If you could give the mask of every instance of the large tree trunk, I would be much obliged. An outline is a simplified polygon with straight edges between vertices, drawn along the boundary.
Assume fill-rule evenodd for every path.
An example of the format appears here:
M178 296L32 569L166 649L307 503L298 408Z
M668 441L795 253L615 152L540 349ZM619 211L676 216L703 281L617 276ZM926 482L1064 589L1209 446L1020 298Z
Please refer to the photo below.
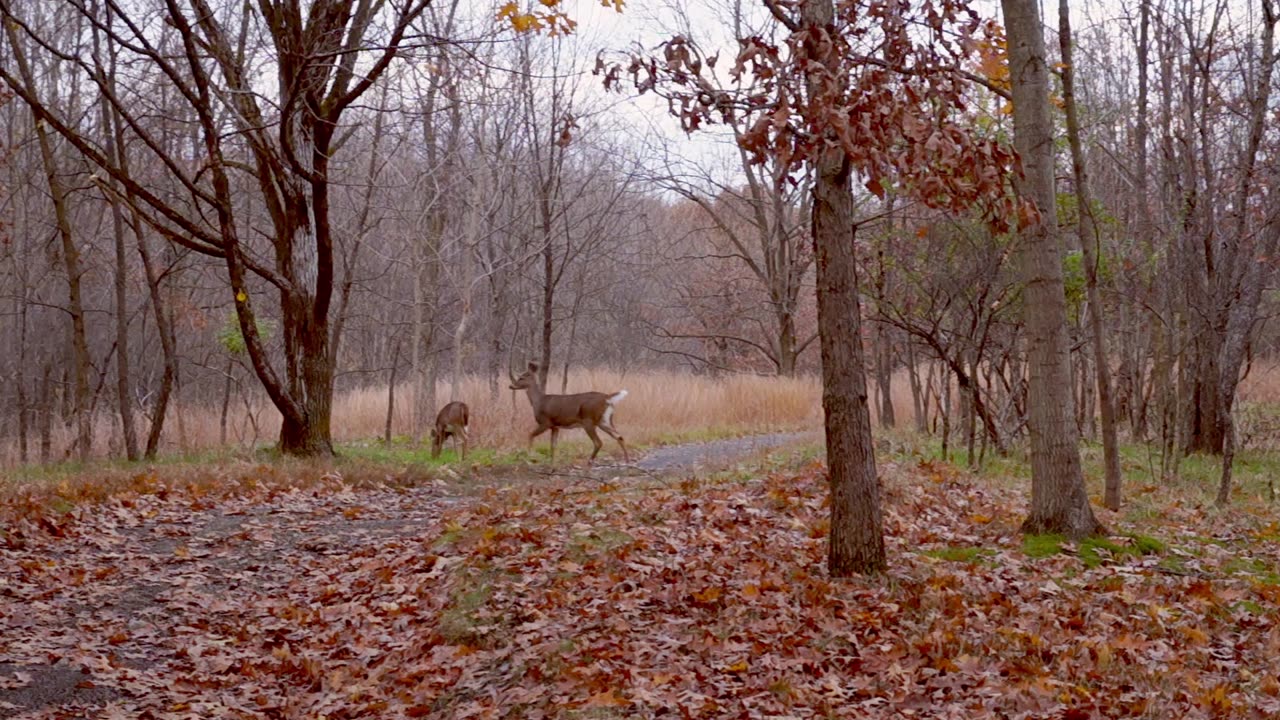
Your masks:
M839 149L829 149L817 163L812 208L812 234L816 263L816 279L823 385L824 422L831 497L830 539L828 557L829 572L836 577L884 571L886 564L879 486L874 459L861 333L854 238L855 227L850 163ZM806 0L801 4L802 32L825 34L831 31L834 13L831 0ZM827 56L811 58L834 72L839 66L838 59L830 55L835 44L815 42L803 45L809 48L827 48ZM831 77L811 80L811 84L839 81Z
M1038 3L1033 0L1002 0L1008 43L1016 147L1022 160L1023 175L1015 180L1022 201L1033 204L1020 224L1019 258L1026 285L1024 296L1029 368L1028 427L1031 443L1032 491L1030 514L1022 527L1026 533L1056 532L1080 539L1102 530L1091 509L1082 474L1071 392L1072 385L1064 283L1055 202L1052 125L1049 112L1048 67Z
M1103 323L1103 310L1097 277L1098 257L1094 250L1099 236L1092 205L1092 195L1084 156L1074 92L1073 39L1070 23L1068 0L1059 0L1059 30L1063 67L1062 71L1063 95L1079 213L1078 234L1085 273L1089 328L1092 339L1094 367L1100 413L1105 472L1105 506L1112 510L1118 510L1121 503L1121 480L1115 410Z
M1223 427L1223 457L1217 504L1224 507L1229 501L1232 488L1232 468L1236 446L1236 432L1232 414L1243 362L1257 316L1267 275L1272 272L1268 263L1258 262L1254 258L1272 258L1280 246L1280 221L1273 214L1260 233L1247 237L1248 216L1245 212L1253 185L1253 175L1265 128L1266 111L1271 93L1271 81L1275 63L1274 40L1277 15L1271 0L1263 0L1264 24L1259 78L1251 103L1250 134L1244 154L1244 178L1232 207L1235 218L1235 251L1225 272L1225 287L1218 294L1225 305L1226 296L1234 300L1225 310L1222 320L1224 341L1218 359L1219 378L1217 403ZM1274 180L1276 174L1273 168L1271 175Z

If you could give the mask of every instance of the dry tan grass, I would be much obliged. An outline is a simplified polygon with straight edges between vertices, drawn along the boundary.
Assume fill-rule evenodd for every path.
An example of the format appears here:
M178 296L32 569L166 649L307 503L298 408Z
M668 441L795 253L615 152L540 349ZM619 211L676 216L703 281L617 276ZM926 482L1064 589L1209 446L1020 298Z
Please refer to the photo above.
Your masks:
M821 425L821 387L817 377L775 378L751 376L712 378L677 372L652 372L625 374L599 369L571 373L567 392L628 390L629 394L618 408L614 423L629 443L647 444L672 440L677 437L699 437L813 427ZM496 398L490 396L487 379L471 376L463 380L459 395L471 408L472 446L505 449L522 448L534 424L527 397L503 388ZM374 386L339 394L335 399L332 434L338 443L380 438L384 429L388 395L386 386ZM212 451L220 448L219 407L186 406L173 408L166 424L162 453ZM234 400L228 420L228 444L245 449L274 442L279 430L279 416L263 396L250 401ZM94 419L95 456L121 456L118 418L105 412ZM407 435L412 431L412 388L408 382L397 386L392 434ZM53 433L54 460L62 460L73 439L74 429L57 424ZM17 442L8 438L0 444L0 466L12 467L18 464ZM440 405L449 399L449 384L443 381L436 388ZM574 431L563 440L586 442L584 434ZM38 442L33 438L29 454L38 458ZM560 388L558 375L548 384L554 392Z
M821 389L818 377L780 378L749 376L708 377L678 372L649 372L625 374L603 369L588 369L571 373L568 392L627 389L630 395L620 404L614 421L630 443L650 444L684 438L821 427ZM496 399L490 396L486 378L469 376L461 383L460 398L471 406L472 446L506 450L522 447L534 423L524 392L512 393L503 385ZM341 443L381 438L385 424L387 387L373 386L337 394L333 416L333 439ZM163 453L198 453L221 449L218 407L185 405L171 409L162 446ZM238 396L233 402L228 422L227 445L242 450L273 443L279 432L279 416L263 396L255 396L248 402ZM1241 403L1280 402L1280 363L1256 363L1241 388ZM103 412L93 422L95 456L122 456L117 417ZM899 427L910 428L913 421L911 392L905 368L893 375L891 394ZM412 433L412 386L408 382L397 385L392 433L402 437ZM53 433L54 460L61 460L72 443L74 428L57 425ZM18 465L16 440L0 440L0 468ZM441 381L436 388L440 405L449 399L449 382ZM571 432L562 437L567 444L587 444L583 433ZM874 388L870 388L873 423L879 424ZM559 392L560 383L558 375L550 381L551 390ZM34 459L38 454L35 437L28 452ZM613 442L603 437L611 453ZM930 414L939 411L930 401ZM953 393L959 392L951 379Z
M1248 375L1240 385L1238 401L1242 403L1280 403L1280 362L1268 359L1255 361L1249 371Z

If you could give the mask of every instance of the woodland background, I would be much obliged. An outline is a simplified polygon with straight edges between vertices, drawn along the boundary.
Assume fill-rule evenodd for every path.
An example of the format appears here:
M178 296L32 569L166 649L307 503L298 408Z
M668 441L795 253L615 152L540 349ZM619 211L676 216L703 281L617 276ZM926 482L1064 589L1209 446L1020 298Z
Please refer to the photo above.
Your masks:
M584 383L654 388L647 398L681 397L675 404L635 403L636 424L673 430L715 424L813 424L818 416L817 347L807 175L779 187L775 163L757 164L735 143L749 128L731 125L685 137L660 100L606 94L594 70L598 54L624 51L632 39L684 35L711 47L730 47L730 37L779 35L777 20L754 3L665 3L602 21L584 4L575 33L516 33L493 17L502 7L434 2L414 24L415 42L342 117L331 165L333 426L336 440L422 434L445 398L461 397L481 409L481 442L512 445L522 437L505 391L506 370L535 359L551 369L548 389L586 390ZM1075 94L1093 193L1098 289L1118 417L1127 438L1154 441L1166 471L1190 451L1222 452L1224 345L1238 344L1240 445L1268 445L1276 434L1275 279L1277 244L1269 178L1277 137L1268 93L1272 5L1164 1L1076 8ZM223 261L161 236L57 133L41 135L26 102L4 102L0 204L0 378L0 463L7 467L82 458L270 444L279 436L279 416L254 375ZM906 425L938 434L973 457L1020 443L1026 432L1026 382L1020 277L1009 261L1014 240L967 213L935 210L855 184L865 344L874 414L881 426ZM139 177L164 177L163 157L197 177L206 170L193 113L160 70L110 42L71 5L13 2L39 39L10 32L0 42L7 67L19 48L29 68L31 89L94 146L109 148L119 121L84 68L109 68L120 100L160 148L149 153L132 134L117 149ZM1086 439L1099 433L1084 262L1073 234L1080 214L1065 141L1057 148L1077 420ZM1002 46L979 47L966 111L957 121L996 138L1011 132ZM226 150L238 226L248 253L270 264L270 219L246 162L252 151L229 130ZM278 303L259 303L257 324L269 357L283 363L287 335ZM240 37L246 64L270 87L268 40L250 24ZM723 421L745 397L764 408L765 417ZM272 285L250 273L247 296L271 298ZM156 22L158 48L179 40L172 27ZM215 3L213 9L234 29L237 9ZM711 75L732 86L727 60Z

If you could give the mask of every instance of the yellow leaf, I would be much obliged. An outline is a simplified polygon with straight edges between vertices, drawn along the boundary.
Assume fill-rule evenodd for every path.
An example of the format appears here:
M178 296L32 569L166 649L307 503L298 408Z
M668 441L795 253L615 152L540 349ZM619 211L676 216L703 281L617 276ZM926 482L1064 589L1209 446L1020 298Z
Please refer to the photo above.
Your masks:
M517 32L524 33L540 28L542 24L540 20L535 16L528 14L520 14L511 16L511 23L513 27Z
M972 522L979 524L987 524L992 522L993 518L991 516L980 514L974 514L971 518Z
M749 663L745 659L726 667L726 671L732 673L743 673L749 670Z
M515 2L508 2L500 8L497 14L497 18L500 19L511 18L517 15L519 12L518 4Z
M242 290L237 292L236 296L236 300L242 303L247 300L247 294Z
M755 584L746 584L742 590L742 595L750 600L760 596L760 590Z
M553 8L559 4L559 0L538 0L542 5L549 8Z

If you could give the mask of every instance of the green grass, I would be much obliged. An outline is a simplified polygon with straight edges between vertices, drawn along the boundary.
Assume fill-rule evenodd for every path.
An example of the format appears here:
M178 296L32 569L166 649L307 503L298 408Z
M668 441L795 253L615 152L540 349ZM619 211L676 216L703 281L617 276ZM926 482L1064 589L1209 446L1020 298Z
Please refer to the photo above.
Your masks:
M1222 566L1222 571L1227 574L1247 577L1260 584L1272 586L1280 585L1280 575L1276 567L1259 558L1245 556L1232 558Z
M98 459L88 461L70 460L45 464L28 464L0 473L0 488L6 484L33 483L50 483L77 477L93 472L127 471L145 468L164 468L214 464L240 459L268 461L278 458L279 454L268 448L250 451L227 449L161 454L150 460L130 461L122 458Z
M336 444L334 459L319 461L343 474L364 470L403 471L430 476L446 469L472 469L512 468L530 464L550 463L549 439L545 435L535 442L531 453L525 449L470 447L465 463L461 462L457 448L450 440L438 458L432 458L429 440L420 444L407 436L394 436L389 446L377 438ZM290 463L308 461L284 457L270 444L252 450L226 448L188 453L168 453L151 460L98 459L87 462L71 461L23 466L0 474L0 489L25 485L47 486L99 474L117 474L149 471L154 469L175 470L210 468L248 462L288 468ZM643 444L627 443L633 458L648 448L660 445L700 442L744 435L743 429L706 428L691 432L661 435L660 442ZM592 446L585 434L570 432L557 443L556 465L567 465L590 457ZM602 437L604 444L596 461L605 463L622 460L621 450L612 438Z
M945 561L972 564L980 562L996 553L993 549L976 546L948 546L948 547L926 550L921 552L922 555Z

